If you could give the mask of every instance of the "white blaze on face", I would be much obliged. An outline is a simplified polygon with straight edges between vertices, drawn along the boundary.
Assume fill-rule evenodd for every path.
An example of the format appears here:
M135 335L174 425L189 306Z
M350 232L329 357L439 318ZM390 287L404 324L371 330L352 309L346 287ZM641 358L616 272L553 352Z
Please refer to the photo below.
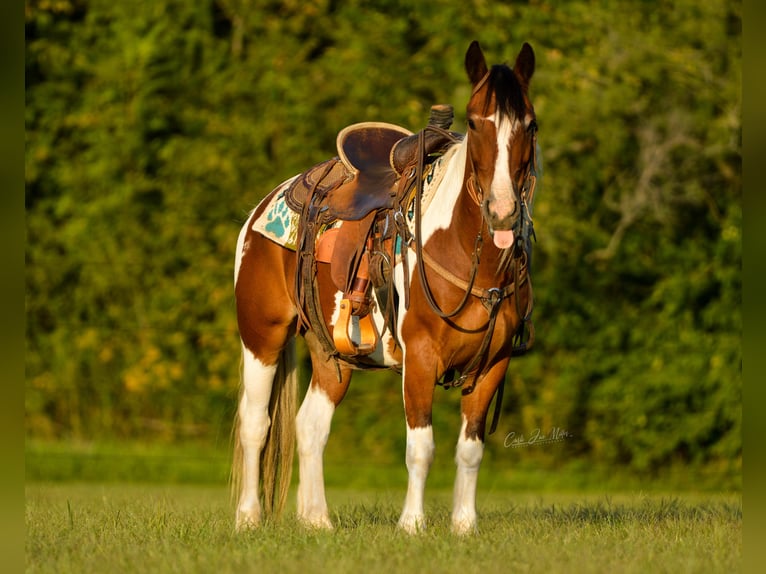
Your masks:
M505 219L511 216L515 210L516 201L514 195L510 171L510 142L515 123L507 119L501 122L499 113L495 113L489 120L496 126L497 140L497 155L493 177L490 188L489 201L490 201L489 210L491 215L499 220ZM493 230L493 240L496 246L501 249L508 248L513 244L514 238L513 230Z

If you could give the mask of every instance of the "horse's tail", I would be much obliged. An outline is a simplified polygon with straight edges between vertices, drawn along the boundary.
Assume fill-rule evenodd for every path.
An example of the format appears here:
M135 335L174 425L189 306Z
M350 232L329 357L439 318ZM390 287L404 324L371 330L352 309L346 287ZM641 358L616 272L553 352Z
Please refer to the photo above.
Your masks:
M278 516L283 511L290 486L296 438L296 425L298 374L297 369L295 337L292 337L280 354L271 392L269 407L270 426L260 460L262 492L261 491L263 509L266 516ZM234 449L231 476L232 496L237 507L242 490L243 470L243 450L240 437L240 417L237 411L233 429Z

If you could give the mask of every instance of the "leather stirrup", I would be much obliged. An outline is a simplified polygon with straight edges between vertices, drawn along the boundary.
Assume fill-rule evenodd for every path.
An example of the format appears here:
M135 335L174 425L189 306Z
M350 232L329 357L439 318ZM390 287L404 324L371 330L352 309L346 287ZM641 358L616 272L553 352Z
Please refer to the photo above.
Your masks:
M352 356L363 355L367 355L373 352L377 346L378 340L377 331L372 316L372 312L359 317L359 326L361 338L359 345L355 344L351 339L349 335L349 328L351 320L353 304L349 299L343 299L340 303L340 310L338 318L333 330L333 340L338 351L343 355Z

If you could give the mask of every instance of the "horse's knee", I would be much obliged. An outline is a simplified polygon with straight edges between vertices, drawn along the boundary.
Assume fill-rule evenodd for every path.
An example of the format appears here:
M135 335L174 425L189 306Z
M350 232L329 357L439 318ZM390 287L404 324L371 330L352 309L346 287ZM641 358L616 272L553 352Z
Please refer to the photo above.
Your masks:
M484 445L482 441L477 438L466 438L462 432L457 444L455 457L455 461L458 466L468 469L478 469L482 460L483 456Z
M434 458L435 445L433 437L433 430L431 426L412 428L407 428L406 462L408 467L415 466L420 467L424 466L429 468Z

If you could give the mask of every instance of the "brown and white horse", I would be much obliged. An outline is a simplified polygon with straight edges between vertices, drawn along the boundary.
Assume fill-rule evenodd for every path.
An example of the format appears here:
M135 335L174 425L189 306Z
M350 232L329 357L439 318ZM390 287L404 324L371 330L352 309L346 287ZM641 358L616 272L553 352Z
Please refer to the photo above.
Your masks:
M465 69L474 88L466 109L467 134L451 146L437 166L432 199L416 221L418 240L409 244L409 257L396 259L393 269L394 288L397 293L397 324L387 330L377 304L372 307L380 338L374 351L365 357L365 364L401 370L406 428L406 465L410 478L399 526L411 534L425 527L424 487L433 458L432 405L435 386L446 373L456 371L470 376L461 397L462 426L457 443L452 527L457 534L476 530L475 495L489 405L502 384L524 316L531 307L531 286L526 269L530 198L526 196L536 163L535 112L527 94L535 63L533 49L525 42L512 68L504 64L488 67L477 41L466 52ZM290 481L295 438L299 457L298 518L308 526L331 528L324 488L323 455L334 412L347 391L353 369L361 367L352 360L328 360L314 332L298 326L298 304L295 291L296 252L276 244L253 229L253 223L263 212L271 194L253 211L241 231L237 245L235 271L237 315L243 355L242 390L235 429L234 487L237 528L258 526L264 513L281 511ZM295 335L304 335L311 357L313 378L296 417ZM326 264L318 264L317 276L324 311L330 333L338 316L340 294L330 281ZM460 309L456 314L444 313L440 309ZM404 290L409 290L409 304L405 306Z

